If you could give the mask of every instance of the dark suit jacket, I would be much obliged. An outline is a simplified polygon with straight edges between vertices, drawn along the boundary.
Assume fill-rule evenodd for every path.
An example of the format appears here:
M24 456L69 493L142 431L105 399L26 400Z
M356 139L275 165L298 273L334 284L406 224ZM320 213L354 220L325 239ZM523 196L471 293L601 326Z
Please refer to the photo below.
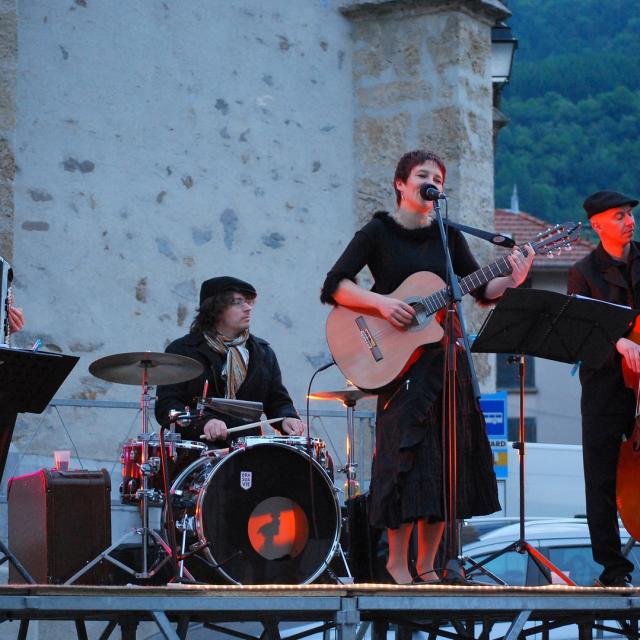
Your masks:
M620 263L612 258L604 249L601 244L587 256L574 264L569 272L567 290L568 294L574 293L640 309L640 243L632 242L629 261L629 273L631 280L631 288L623 273ZM581 366L580 375L582 386L582 395L581 406L583 415L633 414L635 410L634 393L625 387L621 371L621 357L612 345L611 355L603 367L597 369Z
M212 350L207 344L201 333L186 335L174 341L167 347L166 352L190 357L202 363L205 368L203 373L195 379L178 384L158 386L155 413L156 418L160 424L167 425L169 410L174 409L183 412L186 405L195 410L198 397L201 397L205 380L209 381L208 396L224 398L226 386L221 374L225 359L222 355ZM237 399L262 402L266 418L285 417L299 417L288 393L283 384L280 370L275 353L266 341L251 334L246 346L249 352L249 363L247 376L237 392ZM184 427L179 430L184 440L199 440L204 424L190 427ZM221 415L213 416L224 420L228 427L238 426L244 421ZM243 431L240 435L250 435L259 433L259 428L254 431ZM216 446L223 446L220 441Z

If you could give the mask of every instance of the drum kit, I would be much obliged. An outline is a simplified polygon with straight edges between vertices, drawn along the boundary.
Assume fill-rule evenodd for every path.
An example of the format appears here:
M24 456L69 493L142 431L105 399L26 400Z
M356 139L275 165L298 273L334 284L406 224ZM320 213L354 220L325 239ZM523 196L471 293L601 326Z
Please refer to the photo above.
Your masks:
M199 400L196 414L173 412L167 434L163 426L157 435L150 428L152 385L189 381L202 373L203 366L192 358L166 353L136 352L112 355L94 361L88 369L96 377L119 384L140 385L141 434L123 445L121 457L122 469L121 502L140 505L142 526L126 534L66 582L71 584L100 561L106 560L139 579L151 578L170 562L174 581L243 584L309 584L318 578L339 553L349 576L350 572L340 544L342 514L334 482L334 464L323 440L301 436L246 436L235 439L228 450L209 449L203 442L183 441L174 428L206 415L208 409L245 419L262 415L262 403L204 397ZM356 465L352 462L353 423L355 402L366 394L356 389L315 393L314 398L343 401L348 410L347 465L338 470L347 474L346 497L352 497L356 482ZM110 555L132 536L141 540L141 568L136 570ZM162 506L161 535L149 526L149 507ZM273 421L264 420L228 430L236 431ZM150 564L150 551L152 544L156 555Z

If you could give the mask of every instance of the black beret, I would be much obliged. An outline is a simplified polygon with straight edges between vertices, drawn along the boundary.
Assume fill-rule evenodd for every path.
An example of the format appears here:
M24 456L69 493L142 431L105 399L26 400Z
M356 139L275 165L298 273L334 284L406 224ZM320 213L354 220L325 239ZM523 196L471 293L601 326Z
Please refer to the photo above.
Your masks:
M257 293L254 287L249 283L230 276L222 276L209 279L202 283L200 291L200 305L206 299L220 294L224 292L233 291L243 293L255 297Z
M614 191L598 191L587 197L584 201L583 206L589 218L597 214L613 208L622 206L628 204L634 207L638 204L639 200Z

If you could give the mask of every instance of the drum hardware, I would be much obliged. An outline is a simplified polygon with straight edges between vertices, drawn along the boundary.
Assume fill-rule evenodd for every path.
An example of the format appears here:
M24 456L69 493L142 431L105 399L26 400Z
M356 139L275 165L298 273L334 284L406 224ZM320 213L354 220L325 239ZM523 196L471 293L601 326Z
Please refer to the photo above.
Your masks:
M325 442L321 438L314 437L307 439L307 436L283 435L277 436L247 436L236 439L232 444L231 449L244 448L267 443L275 443L287 445L295 448L316 460L333 482L334 478L334 467L333 460L327 449ZM335 487L333 491L338 491Z
M160 384L173 384L189 380L201 374L204 368L202 364L190 358L174 354L147 352L131 352L118 354L101 358L90 364L89 371L96 377L115 383L141 386L140 406L141 410L141 452L140 467L142 475L141 506L142 527L134 529L123 536L68 580L65 584L70 584L96 564L102 560L107 560L139 579L146 579L155 575L167 562L171 561L175 577L178 571L174 526L169 533L170 547L156 531L149 527L149 474L146 472L154 466L149 463L149 444L151 435L149 430L151 399L150 386ZM134 536L142 536L142 569L138 572L112 557L110 553L125 541ZM167 457L163 430L160 430L160 455L165 487L168 490L167 469ZM149 568L148 555L150 538L164 551L164 558L160 552L156 561Z
M275 583L306 584L316 579L326 568L338 551L341 522L340 508L331 479L316 459L307 455L303 449L285 443L286 437L265 438L249 437L223 457L202 457L181 473L172 484L171 496L179 496L179 505L172 500L166 502L162 521L167 522L168 510L176 512L176 529L180 534L185 565L198 581L206 583L225 581L234 584L264 584ZM313 518L307 483L298 481L307 477L312 481L318 509L317 535L311 525Z
M322 391L316 392L307 396L311 399L341 401L346 408L347 417L346 460L346 464L337 471L346 475L345 485L345 499L351 499L360 493L360 487L357 477L357 469L358 465L353 460L353 449L355 442L355 425L354 421L355 407L358 400L373 396L357 388L348 388L343 390Z
M195 519L193 516L189 516L185 515L181 520L176 520L176 529L181 532L192 532L196 531L195 523Z
M148 461L158 460L158 468L148 472L148 484L155 492L147 494L151 497L153 505L161 503L164 498L164 488L161 475L156 472L161 469L160 442L157 434L143 434L144 438L130 440L122 446L121 458L122 472L122 482L120 488L122 503L126 504L139 503L142 495L139 491L142 484L142 477L141 460L142 456L143 440L147 441ZM181 471L206 452L207 448L204 443L186 441L182 441L180 435L175 433L166 433L165 446L167 453L168 470L171 478L176 477Z

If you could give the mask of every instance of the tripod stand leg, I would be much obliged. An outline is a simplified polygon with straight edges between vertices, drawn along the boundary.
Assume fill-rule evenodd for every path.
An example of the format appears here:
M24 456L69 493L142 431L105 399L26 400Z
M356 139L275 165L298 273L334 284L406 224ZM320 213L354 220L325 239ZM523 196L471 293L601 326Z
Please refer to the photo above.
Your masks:
M349 578L349 582L353 582L353 576L351 572L344 552L340 543L338 543L338 552L342 561L343 565L346 570L346 577ZM340 582L344 584L341 580Z
M521 544L523 548L530 556L544 575L546 575L544 569L545 567L549 572L554 573L564 581L568 586L576 586L576 583L574 582L554 565L534 547L524 540Z

